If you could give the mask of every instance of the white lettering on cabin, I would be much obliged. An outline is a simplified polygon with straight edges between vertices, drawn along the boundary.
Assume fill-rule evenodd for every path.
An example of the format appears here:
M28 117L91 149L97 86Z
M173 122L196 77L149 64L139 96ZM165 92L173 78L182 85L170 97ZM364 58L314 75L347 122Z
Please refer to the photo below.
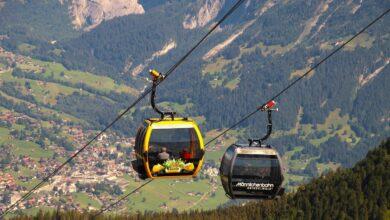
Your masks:
M268 191L273 189L274 188L274 184L270 183L249 183L239 182L234 186L245 188L249 190L266 190Z

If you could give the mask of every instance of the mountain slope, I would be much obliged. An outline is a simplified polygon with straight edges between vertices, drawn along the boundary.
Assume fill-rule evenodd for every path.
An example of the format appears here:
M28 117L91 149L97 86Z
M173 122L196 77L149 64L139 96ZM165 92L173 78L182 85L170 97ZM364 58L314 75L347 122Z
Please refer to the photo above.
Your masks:
M196 103L191 111L206 116L208 128L218 128L232 123L238 119L239 114L233 114L237 105L242 110L252 108L251 98L256 97L258 101L268 97L327 54L337 45L366 24L388 4L382 1L362 3L357 11L354 3L341 5L330 1L273 3L272 1L251 1L246 8L244 6L235 13L236 17L223 26L220 32L214 34L177 72L162 88L160 97L170 97L163 99L177 102L188 99ZM166 69L191 46L191 42L195 42L207 28L198 27L196 31L183 28L181 24L185 19L188 10L196 6L176 2L148 10L144 15L123 17L102 24L95 30L65 44L64 52L57 60L64 63L66 67L80 68L108 75L128 82L145 77L147 69L155 67L162 71ZM386 125L388 114L387 98L374 96L375 114L368 114L364 122L361 116L366 108L361 106L360 99L366 94L373 94L375 89L385 86L376 84L387 80L389 70L387 64L389 47L384 46L389 37L384 32L388 19L384 19L353 43L344 51L318 69L307 82L287 94L281 103L289 108L283 108L283 114L276 118L280 129L289 130L295 125L299 108L303 111L303 122L316 124L324 121L331 111L340 108L342 115L349 114L351 119L356 117L358 126L364 127L368 132L375 132L370 125L375 125L377 130L390 129ZM370 80L371 85L360 86L358 78L365 77L379 67L383 67L382 71ZM152 56L170 42L174 42L176 46L163 56ZM219 106L228 106L227 110L219 114ZM182 88L182 93L171 93L177 88ZM228 6L232 1L227 1L219 14ZM189 77L198 79L193 82L188 82ZM222 105L210 106L217 101ZM379 102L384 103L382 107L376 106ZM167 15L168 10L175 13ZM227 120L221 122L221 117Z
M13 191L13 200L30 184L22 180L38 178L48 163L51 168L59 159L68 156L92 134L107 124L149 84L147 70L152 67L164 72L187 51L234 2L233 0L217 1L204 0L182 1L137 1L145 10L145 14L133 14L102 21L99 25L87 32L73 29L69 15L69 1L63 1L63 5L55 1L15 1L6 1L0 12L0 46L0 116L10 121L0 125L0 150L12 155L13 161L6 164L5 172L13 177L19 190ZM296 1L250 0L246 2L193 54L158 89L156 102L166 109L177 111L180 115L193 117L198 120L207 141L231 125L295 79L390 6L388 1L332 0ZM390 100L385 91L389 91L389 14L277 100L280 111L274 114L274 131L269 141L280 152L287 167L286 187L293 191L301 184L320 174L341 166L350 167L389 134ZM93 186L78 185L77 192L73 192L78 176L67 170L47 188L35 196L47 196L47 201L27 206L60 204L70 208L75 208L64 196L79 201L77 208L91 209L100 207L101 198L115 198L106 184L117 184L124 193L137 184L135 174L126 161L131 160L131 139L143 118L153 115L147 98L113 127L112 133L89 149L90 157L81 158L71 167L78 172L91 172L98 180L102 191L92 191ZM149 201L142 198L157 196L150 190L137 197L137 206L128 201L127 208L135 210L165 210L176 207L178 203L189 204L178 211L193 209L209 209L227 202L215 176L221 156L228 145L236 141L246 142L247 138L261 136L265 131L265 115L259 113L208 147L205 168L194 189L186 187L186 181L173 184L164 182L153 185L158 191L177 187L183 190L170 196L167 202ZM59 183L65 193L62 197L50 189ZM73 186L67 189L61 178L68 175ZM23 156L34 158L32 164L20 164ZM96 170L100 172L121 170L120 172L97 175ZM106 181L105 174L117 178L114 182ZM209 190L203 189L203 183L213 184ZM190 28L182 23L191 24L198 24ZM115 163L117 169L108 169ZM11 187L8 183L3 182L2 186ZM105 152L93 154L93 150ZM10 204L8 200L0 205ZM207 15L204 19L198 15ZM43 160L38 160L41 153Z

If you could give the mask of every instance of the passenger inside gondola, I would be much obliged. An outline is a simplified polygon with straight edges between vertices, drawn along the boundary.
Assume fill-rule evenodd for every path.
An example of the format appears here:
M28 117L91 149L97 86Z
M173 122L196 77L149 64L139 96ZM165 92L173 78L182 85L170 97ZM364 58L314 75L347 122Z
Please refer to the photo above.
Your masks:
M181 158L185 161L187 161L191 159L191 154L188 150L187 148L183 148L183 151L181 153Z
M161 151L157 156L159 160L168 160L170 156L167 152L167 148L166 147L162 147Z
M258 171L259 177L264 178L266 178L270 176L270 171L271 169L266 167L262 167L258 169Z
M148 156L149 166L151 169L151 173L156 176L165 175L191 174L197 166L201 157L201 152L198 139L193 128L177 128L173 129L154 129L149 142L149 148Z

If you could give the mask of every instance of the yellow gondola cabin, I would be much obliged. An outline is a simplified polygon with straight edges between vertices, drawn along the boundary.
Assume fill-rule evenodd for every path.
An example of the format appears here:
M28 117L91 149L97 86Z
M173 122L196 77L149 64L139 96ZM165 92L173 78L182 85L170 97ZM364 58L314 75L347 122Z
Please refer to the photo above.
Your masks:
M153 85L151 99L151 103L154 110L160 114L161 118L154 118L146 119L142 125L138 129L135 142L135 151L136 159L133 163L133 168L138 173L141 178L181 177L195 177L201 168L203 162L204 152L204 144L201 132L196 122L188 118L174 118L175 112L162 112L156 108L154 101L155 95L155 91L158 80L163 80L162 75L152 69L151 74L153 77Z

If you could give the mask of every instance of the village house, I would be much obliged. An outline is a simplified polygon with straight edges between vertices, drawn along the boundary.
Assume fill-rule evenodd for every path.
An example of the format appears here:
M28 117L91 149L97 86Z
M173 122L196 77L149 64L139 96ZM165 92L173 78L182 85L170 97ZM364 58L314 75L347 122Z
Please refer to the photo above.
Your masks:
M12 189L16 187L16 184L14 178L10 173L6 173L0 172L0 190L3 190L7 188L10 189Z

